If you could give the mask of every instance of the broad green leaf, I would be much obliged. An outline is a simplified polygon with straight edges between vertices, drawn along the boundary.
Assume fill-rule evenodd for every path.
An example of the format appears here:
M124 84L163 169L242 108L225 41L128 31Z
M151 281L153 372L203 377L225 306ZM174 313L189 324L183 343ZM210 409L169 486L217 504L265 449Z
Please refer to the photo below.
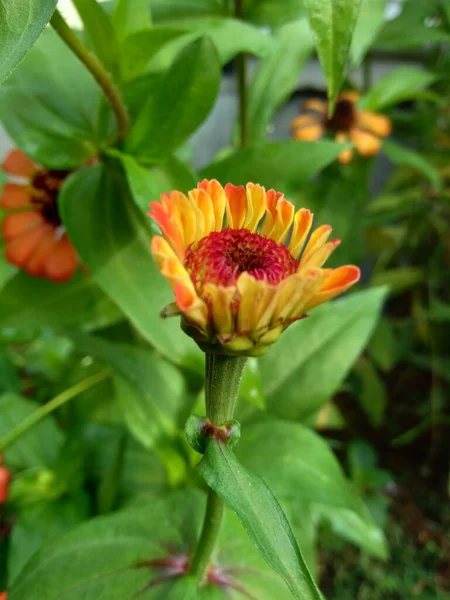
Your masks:
M22 436L4 452L5 458L8 465L16 470L28 468L49 466L54 463L58 452L63 442L63 436L52 417L47 417ZM39 408L39 404L30 400L25 399L13 393L6 393L0 396L0 440Z
M93 50L96 55L107 71L117 75L120 59L120 52L117 37L110 18L101 5L95 0L72 0L73 3L83 23L84 29Z
M21 339L31 339L37 336L42 329L49 327L79 326L85 329L90 330L106 326L123 318L121 313L108 297L97 286L90 278L80 271L66 284L56 284L46 280L35 278L21 272L12 277L0 291L0 339L8 340Z
M364 357L360 357L354 367L354 372L360 380L360 388L357 393L357 397L362 408L368 417L371 423L375 427L379 427L382 423L387 401L388 400L386 387L383 380L378 373L371 361Z
M285 25L276 32L271 52L259 62L249 87L248 116L249 139L254 140L264 137L276 109L285 102L295 89L301 71L306 61L313 51L313 42L307 21L304 18Z
M142 167L133 157L116 151L112 155L117 157L122 162L133 199L138 207L146 214L149 210L149 204L151 201L158 200L161 193L168 193L173 190L178 190L186 194L191 189L195 188L197 184L197 179L194 173L182 162L174 157L169 157L166 163L149 168Z
M149 0L117 0L114 7L114 11L111 18L118 39L121 44L130 35L140 30L151 28L151 14Z
M187 400L188 396L183 377L175 367L151 351L125 344L109 342L101 338L86 335L72 330L68 334L78 350L102 361L111 367L116 378L117 396L129 429L142 444L148 448L153 447L156 439L162 435L174 435L177 430L177 423L180 427L187 417L189 406Z
M329 102L329 110L332 114L335 101L345 76L345 70L353 32L357 19L361 0L305 0L305 4L309 21L315 40L320 62L326 79Z
M128 139L126 148L129 153L139 156L142 160L158 162L182 144L199 126L212 108L219 88L220 78L220 65L214 46L207 38L200 38L189 45L181 52L163 79L156 93L150 97L138 116Z
M3 0L0 4L0 83L7 77L37 40L51 16L57 4L57 0L13 0Z
M387 269L374 274L371 280L371 286L389 286L389 293L393 295L401 293L420 284L426 280L426 273L424 269L419 267L399 267L397 268Z
M272 27L277 27L297 19L305 15L305 7L304 9L305 0L278 0L275 2L272 0L243 0L244 10L244 19L255 23L259 25L264 25Z
M213 568L217 567L217 575L224 575L233 585L210 583L195 590L191 577L182 577L177 573L167 577L167 569L152 564L172 554L180 560L192 555L199 534L205 508L205 495L197 490L190 489L163 496L150 496L146 505L136 506L109 516L97 518L50 542L31 559L13 585L9 592L8 600L34 600L41 598L56 600L66 596L73 600L110 600L114 598L129 598L141 596L147 600L222 600L226 597L232 600L240 600L244 597L258 598L258 600L288 600L292 597L281 579L269 570L234 515L226 512L213 561ZM55 573L64 573L64 577L55 577Z
M387 0L361 0L361 4L359 13L353 35L350 53L353 67L356 68L361 62L377 36L383 24L386 10Z
M88 71L52 30L47 30L42 36L23 62L0 88L0 120L10 136L23 151L38 162L47 167L61 169L77 167L91 159L108 140L111 132L108 128L101 132L97 123L97 110L103 101L100 89ZM107 122L111 113L108 108L106 112Z
M303 185L315 174L331 162L337 158L342 147L341 145L331 141L309 142L284 141L280 142L262 142L253 144L248 147L234 152L225 158L212 163L203 169L200 175L209 179L216 178L223 184L230 182L236 185L241 184L245 185L249 181L257 182L267 187L282 190L284 186L297 187Z
M416 67L400 67L389 73L374 85L368 93L361 99L360 104L361 108L378 111L383 109L389 106L415 97L419 91L433 83L437 77L433 73Z
M310 418L338 389L349 370L369 339L377 321L387 289L379 288L366 291L359 292L324 305L312 311L309 317L289 327L278 340L276 347L270 350L267 355L261 358L261 374L269 410L282 418L293 420L304 420Z
M179 361L188 354L196 352L196 345L181 330L177 318L165 322L160 316L160 311L174 299L169 287L161 275L150 253L150 226L134 204L119 162L115 162L106 167L99 165L81 170L70 177L63 189L60 198L61 214L70 236L83 260L100 286L131 320L141 334L160 351L172 360Z
M230 449L223 443L213 438L210 438L203 458L198 466L200 472L210 487L222 497L226 503L236 514L245 528L249 536L271 568L284 579L294 598L301 600L321 600L322 597L309 572L286 516L276 498L261 478L252 474L242 467Z
M308 428L297 423L284 422L271 419L264 422L245 426L245 433L236 448L236 453L245 466L265 479L278 498L291 507L288 514L294 514L296 506L302 506L304 511L309 507L321 518L325 518L330 510L335 510L351 519L365 541L380 558L386 555L386 547L383 534L375 524L367 508L343 473L342 468L325 441Z
M432 163L427 160L427 159L417 152L411 149L395 143L391 140L383 140L383 151L386 155L394 164L410 167L416 169L426 176L436 190L442 190L442 182L438 172Z
M221 0L180 0L154 0L150 0L150 5L155 22L163 22L185 18L195 17L220 16L227 13L225 3Z

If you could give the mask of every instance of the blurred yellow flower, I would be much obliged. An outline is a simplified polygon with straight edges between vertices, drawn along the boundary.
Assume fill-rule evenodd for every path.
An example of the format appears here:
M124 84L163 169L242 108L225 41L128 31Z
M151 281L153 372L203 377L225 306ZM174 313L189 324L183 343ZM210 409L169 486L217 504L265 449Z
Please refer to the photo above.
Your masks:
M308 310L340 294L359 280L360 272L356 266L343 266L336 269L323 269L322 265L339 244L339 240L327 241L332 227L324 225L316 229L307 240L312 224L313 215L306 209L295 210L293 205L280 193L273 190L266 191L261 185L249 183L244 187L227 184L224 188L215 180L203 180L187 196L177 191L161 195L161 202L151 202L149 215L158 223L163 235L152 239L152 252L161 271L174 290L176 307L170 314L181 314L183 327L203 349L228 354L255 356L264 354L268 348L291 323L306 316Z
M389 136L392 129L391 120L386 116L372 112L358 109L357 103L360 98L360 93L353 91L344 91L338 97L333 117L328 118L328 102L318 99L312 99L305 102L302 107L303 113L294 119L291 123L293 136L296 140L305 141L311 141L318 140L328 131L332 133L338 142L353 142L357 152L362 156L367 157L376 155L381 149L381 138ZM353 148L346 148L339 154L339 161L343 164L348 164L353 158Z

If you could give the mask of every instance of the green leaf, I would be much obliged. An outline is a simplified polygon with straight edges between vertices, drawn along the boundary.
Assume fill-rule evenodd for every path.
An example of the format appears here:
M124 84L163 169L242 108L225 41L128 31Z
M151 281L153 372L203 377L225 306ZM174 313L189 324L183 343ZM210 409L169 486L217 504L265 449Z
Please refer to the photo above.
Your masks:
M374 41L383 25L386 8L387 0L361 0L361 4L359 14L354 31L350 51L353 68L356 68L361 62Z
M0 339L8 340L33 339L46 327L80 326L87 330L91 330L109 325L121 319L122 315L113 303L103 293L90 278L80 271L66 284L56 284L46 280L29 276L23 272L19 272L7 282L0 292L0 303L2 307L0 315Z
M174 19L210 16L219 16L227 13L225 3L220 0L180 0L154 0L150 0L150 5L155 22L165 22Z
M108 72L117 75L120 59L120 52L117 38L110 18L101 5L95 0L72 0L81 19L90 44L94 52Z
M396 165L400 165L409 167L416 169L428 178L435 190L442 190L442 181L438 172L432 163L418 153L411 149L398 144L390 140L383 140L382 145L383 150L387 157Z
M367 508L349 481L345 478L341 466L325 441L308 428L299 424L272 420L266 422L248 425L235 451L245 467L263 477L280 500L291 508L288 513L293 513L299 504L304 510L311 509L321 518L325 518L331 510L341 511L341 515L347 515L378 557L386 556L386 544L383 534L375 524Z
M212 163L203 169L200 174L202 178L216 178L223 184L230 182L236 185L241 184L245 185L249 181L257 182L269 188L282 189L286 184L295 188L305 184L315 174L337 158L342 147L341 145L330 141L308 142L299 142L291 140L279 142L260 142L234 152L225 158Z
M126 148L129 153L139 156L143 161L160 161L162 157L170 153L183 143L190 134L194 132L211 110L218 92L220 80L220 65L214 46L207 38L201 38L188 46L181 52L163 79L155 94L149 98L138 116L128 139Z
M97 125L96 109L100 106L101 92L91 75L52 30L47 30L23 62L0 88L0 118L9 135L25 153L46 167L60 169L77 167L86 162L96 154L109 135L107 131L101 135Z
M329 107L330 115L333 111L334 104L345 76L345 70L353 32L357 19L361 0L305 0L308 17L315 40L320 62L326 78L329 101Z
M258 408L263 410L266 408L265 404L264 391L262 385L258 359L253 358L249 358L245 367L239 390L239 398Z
M8 76L34 44L49 20L57 4L57 0L13 0L3 0L0 4L0 84Z
M48 466L54 463L59 450L63 442L63 435L56 425L52 417L47 417L23 435L12 445L4 453L7 464L16 470L28 468ZM18 395L11 393L6 393L0 396L0 440L39 408L38 403L22 398Z
M246 471L228 447L214 438L210 438L203 458L198 467L200 472L210 487L220 495L239 518L251 539L271 568L285 580L294 598L301 600L321 600L322 597L309 572L286 516L274 495L261 478Z
M149 208L149 203L154 200L158 200L162 193L167 193L175 189L185 193L197 186L197 179L195 175L185 164L175 157L169 157L166 163L149 168L142 167L132 156L115 151L111 155L116 157L122 162L133 199L143 213L147 215Z
M391 105L410 99L414 99L418 91L430 85L436 80L436 76L432 73L416 67L400 67L389 73L375 84L368 93L360 101L360 107L369 110L379 111Z
M379 321L375 329L367 347L367 352L377 365L380 368L384 371L389 372L397 362L399 353L399 345L389 319L382 317Z
M224 523L218 540L217 555L220 559L218 575L223 575L232 585L210 583L195 590L192 577L182 577L152 563L172 555L181 559L192 555L198 537L205 508L205 495L199 491L190 489L163 496L150 496L145 505L134 506L109 516L96 518L46 545L28 563L9 591L8 600L34 600L41 598L56 600L66 596L74 600L107 600L142 596L146 600L220 600L224 598L224 587L231 600L249 597L265 600L288 600L292 597L281 579L269 570L247 537L236 517L229 512L225 513ZM64 577L55 577L55 573L64 573Z
M366 344L377 321L386 293L386 289L378 288L353 294L315 309L309 317L289 327L278 340L275 349L270 350L267 355L261 358L261 374L269 410L283 418L293 420L302 420L312 417L322 404L332 396L338 389L352 365Z
M11 392L20 394L21 390L21 382L15 366L6 348L4 349L0 347L0 394L7 392Z
M375 427L379 427L382 423L385 410L388 401L386 386L371 361L364 357L360 357L354 367L354 371L360 380L361 387L357 396L360 404L367 415L371 424Z
M422 283L426 280L426 273L424 269L417 267L399 267L397 268L387 269L374 274L370 282L372 286L389 286L389 293L393 295L399 294Z
M151 16L149 2L148 0L117 0L115 4L114 11L111 18L118 40L121 43L130 35L140 30L151 28Z
M178 361L197 351L194 342L182 332L176 318L165 322L158 313L173 300L172 292L161 275L150 253L150 236L149 225L134 204L118 160L106 167L98 165L81 170L69 178L60 195L60 210L68 232L83 260L100 286L131 320L141 334L160 351L172 360Z
M283 104L290 96L296 87L299 75L306 61L313 51L313 41L307 21L304 18L285 25L276 32L271 52L259 62L249 87L248 114L248 120L249 136L252 141L265 136L269 125L277 108Z
M172 365L163 359L157 357L153 352L125 344L112 343L98 337L89 336L72 330L68 335L80 352L88 354L104 362L110 366L117 377L115 381L118 399L126 422L130 430L145 447L152 448L159 437L163 434L173 436L185 420L189 409L184 379L179 371Z
M304 0L278 0L275 2L272 0L244 0L244 16L245 20L253 22L259 25L264 25L272 27L277 27L297 19L305 15Z

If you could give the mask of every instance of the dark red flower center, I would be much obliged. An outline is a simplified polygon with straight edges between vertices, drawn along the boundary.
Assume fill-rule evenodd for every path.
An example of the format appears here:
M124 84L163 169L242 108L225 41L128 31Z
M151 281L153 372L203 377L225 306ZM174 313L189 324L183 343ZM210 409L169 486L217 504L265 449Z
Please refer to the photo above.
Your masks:
M40 169L34 175L31 182L31 202L38 206L43 218L50 224L57 226L61 225L61 220L58 208L58 193L65 179L70 172L66 170L62 171L44 169Z
M211 283L222 286L229 286L235 284L240 274L246 272L258 280L264 280L275 285L288 276L296 272L299 263L290 253L286 247L270 239L244 229L224 229L226 230L211 233L200 241L197 246L188 248L185 259L185 266L197 290L201 290L206 283Z
M327 129L335 131L349 131L355 123L356 114L354 104L350 99L342 99L337 101L334 113L331 118L326 118L325 125Z

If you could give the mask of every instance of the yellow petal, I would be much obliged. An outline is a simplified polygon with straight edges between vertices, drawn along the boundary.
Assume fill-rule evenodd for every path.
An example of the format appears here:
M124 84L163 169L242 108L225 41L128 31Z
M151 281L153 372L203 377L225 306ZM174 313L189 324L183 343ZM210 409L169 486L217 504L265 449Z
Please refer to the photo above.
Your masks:
M379 151L381 146L381 142L379 138L370 133L364 131L360 129L355 128L350 131L350 137L360 155L365 157L372 156L376 155Z
M367 111L357 111L357 123L358 127L371 133L379 137L387 137L392 132L392 123L390 119L383 115Z
M304 311L308 310L329 300L344 292L358 281L360 277L360 269L352 265L346 265L333 270L327 270L328 273L320 289L310 300L305 306Z
M312 125L320 124L320 116L313 114L302 114L294 118L291 122L291 128L294 129L301 128Z
M324 132L324 128L322 124L317 124L295 129L293 132L293 138L299 141L315 141L321 138Z
M303 247L312 225L313 215L308 209L301 209L295 214L291 238L288 249L294 258L297 258Z
M243 272L239 277L237 281L237 286L240 296L237 321L238 331L242 333L250 333L266 327L269 323L273 308L269 309L276 292L276 286L272 286L261 280L257 280L246 272Z
M264 215L266 208L266 195L265 188L258 184L248 183L246 187L247 203L247 214L244 223L244 227L250 231L255 232L260 221Z
M205 179L198 184L198 188L206 191L210 196L213 204L215 219L215 231L219 231L222 229L226 203L226 198L224 190L220 183L216 180L207 180Z
M312 99L306 100L303 104L302 109L305 110L313 110L321 113L326 114L328 105L326 101L320 99L314 98Z
M232 229L241 229L245 221L247 212L247 197L245 188L242 186L235 186L232 184L228 183L224 189L226 197L227 226Z
M322 225L315 230L312 234L306 247L300 259L300 267L304 265L310 256L319 249L325 244L332 230L332 228L328 225Z
M294 208L293 204L286 200L282 194L273 190L269 190L266 194L267 203L266 214L261 232L262 235L271 239L279 243L283 243L288 233L294 217Z
M197 189L189 191L188 196L196 211L197 218L201 226L197 228L195 241L198 241L210 233L215 230L215 217L213 204L210 196L204 189Z
M202 294L210 309L210 315L212 319L215 333L221 335L234 333L235 329L234 324L234 319L232 311L232 303L237 290L235 286L224 287L218 286L210 283L205 285Z
M301 268L312 267L321 267L340 243L340 239L336 239L326 243L310 254L309 254L307 258L301 262Z

